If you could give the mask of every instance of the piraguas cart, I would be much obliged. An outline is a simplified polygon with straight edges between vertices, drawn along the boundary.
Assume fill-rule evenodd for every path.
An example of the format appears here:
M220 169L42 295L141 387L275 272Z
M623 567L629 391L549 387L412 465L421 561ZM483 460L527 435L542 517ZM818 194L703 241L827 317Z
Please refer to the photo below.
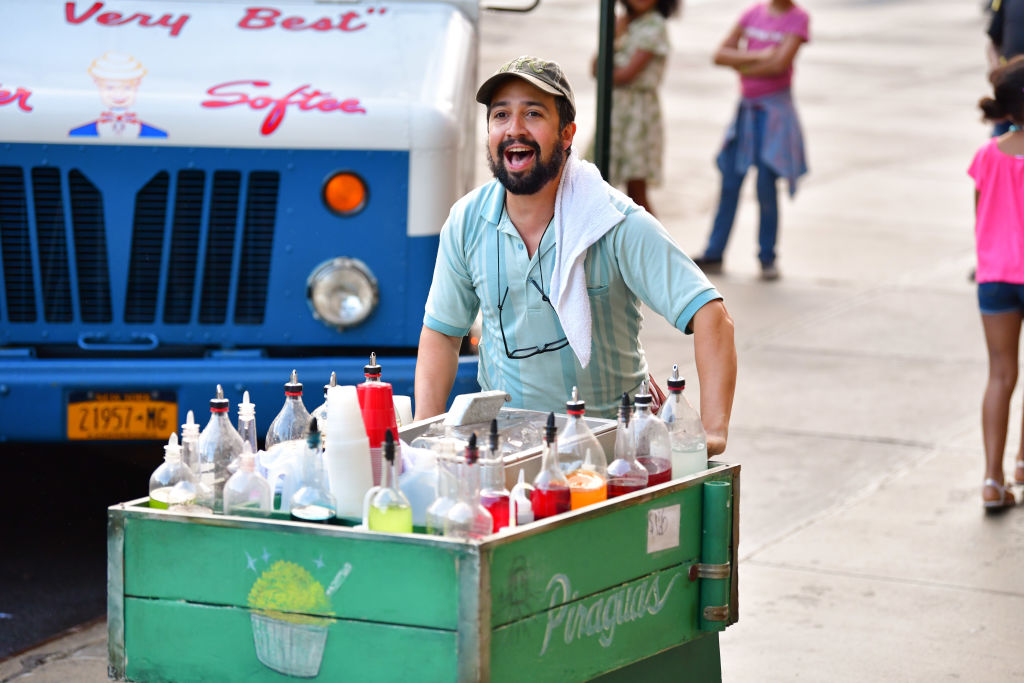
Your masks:
M149 508L145 498L109 508L108 559L109 673L113 679L133 681L283 681L293 677L329 681L491 681L680 680L721 680L717 632L737 620L737 570L739 466L712 463L704 472L472 542L422 535L386 534L284 520L182 514Z

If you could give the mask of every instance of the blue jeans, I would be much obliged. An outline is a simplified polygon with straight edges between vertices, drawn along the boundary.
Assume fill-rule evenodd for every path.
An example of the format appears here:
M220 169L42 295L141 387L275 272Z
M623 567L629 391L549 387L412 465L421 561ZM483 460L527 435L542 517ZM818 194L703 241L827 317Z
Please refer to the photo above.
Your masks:
M774 263L778 226L778 211L776 181L779 176L761 160L760 150L765 128L766 116L764 110L754 110L755 160L757 171L756 189L760 210L759 245L759 259L764 266ZM738 203L740 191L746 172L738 173L735 168L737 140L733 139L723 151L723 161L721 194L717 211L704 255L708 260L721 260L733 225Z

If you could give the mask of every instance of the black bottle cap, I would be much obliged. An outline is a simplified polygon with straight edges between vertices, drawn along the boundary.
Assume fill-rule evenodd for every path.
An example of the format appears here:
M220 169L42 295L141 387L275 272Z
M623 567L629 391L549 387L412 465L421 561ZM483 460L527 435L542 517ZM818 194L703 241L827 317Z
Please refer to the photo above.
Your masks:
M667 379L667 385L670 391L682 391L685 387L685 378L679 377L678 370L678 365L673 365L673 371L672 376Z
M229 408L229 400L224 397L222 386L218 384L216 387L216 393L214 397L210 399L210 408L211 412L227 412Z
M303 385L297 380L297 372L293 369L290 376L289 381L285 383L284 388L286 396L302 396Z
M385 432L384 439L384 445L383 454L388 463L393 464L395 457L395 451L394 438L389 427Z
M479 453L477 445L477 437L474 431L470 436L465 455L467 464L470 465L476 464L479 456Z
M641 384L639 392L635 395L634 400L635 404L639 406L644 405L649 405L652 403L653 399L645 379Z
M376 361L376 353L371 351L369 363L364 368L364 374L368 377L380 377L382 373L382 368Z
M628 393L623 392L621 402L618 413L620 419L623 419L626 425L628 425L630 416L631 406Z
M490 424L489 441L489 447L492 452L497 452L499 445L499 436L497 422L496 418L491 420Z
M549 444L554 442L556 434L555 419L553 412L549 412L545 428L545 433L544 438L545 442Z
M310 421L308 427L307 444L312 447L318 447L320 443L321 437L319 430L317 418L313 417Z
M579 398L577 387L573 386L572 393L570 400L566 402L566 409L568 414L573 415L583 415L585 412L585 402Z

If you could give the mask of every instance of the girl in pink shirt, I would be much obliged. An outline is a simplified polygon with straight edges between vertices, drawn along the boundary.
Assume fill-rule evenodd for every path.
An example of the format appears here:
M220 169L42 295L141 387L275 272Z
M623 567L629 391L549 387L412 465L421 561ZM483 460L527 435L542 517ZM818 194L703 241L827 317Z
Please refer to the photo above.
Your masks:
M1024 61L1017 61L993 73L994 97L983 97L978 103L986 118L993 121L1009 118L1017 128L990 140L977 151L968 172L975 182L978 299L989 358L989 374L982 405L982 423L986 465L982 496L986 511L1005 508L1015 504L1015 498L1006 486L1003 463L1011 396L1018 376L1018 352L1022 319L1024 315L1024 131L1019 129L1024 123ZM1014 483L1024 484L1024 438L1016 456Z
M722 178L719 203L703 255L693 260L708 273L721 273L724 254L737 210L741 185L750 166L757 167L757 194L760 212L758 239L762 279L773 280L780 276L775 264L778 221L776 180L781 177L787 180L791 197L795 192L797 179L806 172L803 138L790 90L793 74L793 63L800 47L809 40L809 14L790 0L758 1L744 12L714 55L715 64L733 68L739 74L742 99L717 159Z

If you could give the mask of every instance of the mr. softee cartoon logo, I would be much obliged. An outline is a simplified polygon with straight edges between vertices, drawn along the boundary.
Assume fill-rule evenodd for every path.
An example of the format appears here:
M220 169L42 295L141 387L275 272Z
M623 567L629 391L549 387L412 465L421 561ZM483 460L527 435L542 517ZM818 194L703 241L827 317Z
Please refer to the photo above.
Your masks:
M165 131L142 122L132 110L142 78L147 72L140 62L130 55L116 52L108 52L92 62L88 70L98 88L100 99L106 109L95 120L70 130L68 136L139 138L137 137L167 138Z
M295 88L282 97L277 98L260 93L250 93L249 89L269 88L272 84L268 81L252 80L238 80L212 86L205 92L215 99L204 100L200 106L207 108L220 108L236 106L247 106L255 111L270 108L260 128L261 135L270 135L277 129L283 120L288 107L293 106L300 111L337 112L349 114L365 114L366 110L357 99L335 99L330 93L321 91L307 84Z
M574 639L597 636L601 645L606 648L612 645L616 628L650 615L655 615L662 611L676 581L683 575L677 571L662 589L660 576L654 575L634 584L623 587L605 596L577 602L579 594L572 591L570 579L564 574L555 574L548 583L546 590L550 597L546 628L539 655L543 656L548 649L552 635L561 628L565 645L571 644Z

